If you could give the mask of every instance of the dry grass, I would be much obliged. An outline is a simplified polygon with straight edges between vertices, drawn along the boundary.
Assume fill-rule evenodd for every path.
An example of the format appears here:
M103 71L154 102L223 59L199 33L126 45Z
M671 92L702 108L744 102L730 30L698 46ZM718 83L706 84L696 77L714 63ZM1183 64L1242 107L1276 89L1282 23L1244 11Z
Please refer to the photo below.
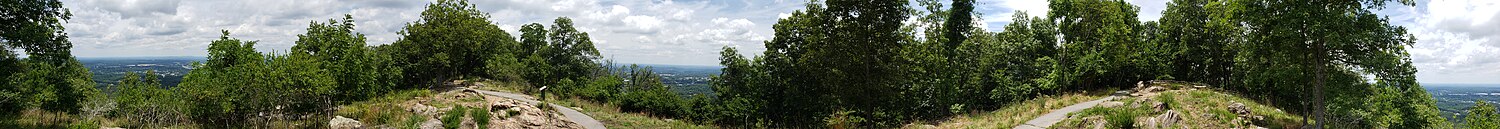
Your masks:
M568 97L561 97L549 94L546 98L540 99L546 103L551 103L567 107L573 108L599 121L609 128L668 128L679 129L683 128L696 129L704 129L719 128L709 125L701 125L686 121L654 117L648 114L642 113L622 112L618 106L578 98ZM487 84L485 87L478 87L474 89L529 94L527 91L534 90L525 88L530 86L523 83L511 83L496 81L480 81ZM544 106L549 108L552 106Z
M370 125L391 125L399 127L408 127L415 126L413 122L420 122L426 120L426 117L413 113L405 111L406 107L403 102L410 100L415 97L430 96L434 93L428 90L407 90L390 93L383 97L357 102L346 105L340 106L335 114L355 119Z
M1000 109L994 111L961 115L952 117L933 126L936 128L948 129L957 128L1012 128L1043 114L1049 113L1053 110L1058 109L1078 103L1089 101L1101 98L1109 92L1098 92L1090 93L1087 92L1083 93L1073 93L1051 96L1043 96L1028 100L1004 106ZM902 128L926 128L916 124L909 124Z
M709 125L701 125L692 123L687 121L653 117L644 113L638 113L622 112L619 107L612 105L575 98L560 99L549 97L548 102L564 106L571 107L603 123L607 128L627 128L631 129L640 128L654 128L693 129L706 129L719 128Z
M1180 113L1181 121L1169 128L1243 128L1251 125L1270 128L1294 128L1300 126L1300 116L1291 114L1281 111L1276 108L1260 104L1250 100L1229 94L1220 93L1209 90L1173 90L1162 92L1154 96L1144 96L1150 98L1154 101L1160 101L1167 104L1169 109ZM1136 112L1124 117L1133 118L1134 125L1139 126L1148 121L1150 117L1162 114L1151 109L1149 104L1133 103L1137 99L1145 99L1140 97L1134 98L1125 98L1117 101L1128 103L1124 106L1108 108L1102 107L1091 108L1074 114L1070 118L1056 124L1051 128L1091 128L1079 118L1090 116L1109 116L1122 113L1119 111ZM1253 120L1243 119L1236 121L1237 115L1227 110L1232 103L1242 103L1251 109L1251 115L1263 116L1264 120Z

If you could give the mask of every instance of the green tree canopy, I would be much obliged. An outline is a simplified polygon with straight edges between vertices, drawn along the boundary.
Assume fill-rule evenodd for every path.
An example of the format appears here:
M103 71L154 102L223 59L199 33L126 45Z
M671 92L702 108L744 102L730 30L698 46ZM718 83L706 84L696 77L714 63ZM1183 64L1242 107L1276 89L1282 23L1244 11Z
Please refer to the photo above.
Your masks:
M421 14L421 20L409 24L400 33L401 39L392 44L396 48L397 64L405 64L404 68L407 79L409 85L432 84L436 82L463 76L483 77L488 74L482 68L488 64L487 60L494 56L515 54L518 44L511 35L489 21L490 15L477 9L474 5L464 0L441 0L430 4Z

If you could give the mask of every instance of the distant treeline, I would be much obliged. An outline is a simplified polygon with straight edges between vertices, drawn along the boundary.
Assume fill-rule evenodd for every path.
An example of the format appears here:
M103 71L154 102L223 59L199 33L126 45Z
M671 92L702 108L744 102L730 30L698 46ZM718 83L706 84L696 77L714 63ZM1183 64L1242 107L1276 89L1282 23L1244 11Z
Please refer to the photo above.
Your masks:
M1158 21L1138 22L1138 7L1121 0L1051 0L1046 14L1035 18L1019 11L1000 33L974 27L973 0L954 0L946 7L938 0L887 1L827 0L813 3L774 24L775 38L765 42L766 50L757 57L748 58L738 55L735 48L724 48L721 64L727 66L714 82L718 97L691 118L732 126L815 127L824 126L892 127L918 120L940 120L952 115L977 110L988 110L1037 96L1076 91L1131 87L1142 80L1167 79L1208 83L1219 89L1239 93L1314 119L1316 126L1331 128L1438 128L1451 126L1438 113L1431 98L1415 81L1415 69L1406 50L1416 39L1404 29L1371 12L1391 2L1413 6L1411 1L1366 0L1339 2L1323 1L1193 0L1172 0Z
M854 0L815 1L774 25L775 38L764 42L766 50L756 57L742 57L735 48L725 47L721 53L721 74L712 78L715 95L683 97L673 93L649 67L619 66L602 59L587 33L576 30L569 18L557 18L550 26L534 23L523 25L516 37L494 25L489 16L464 0L440 0L427 6L420 19L406 25L395 43L366 47L364 34L355 33L352 17L311 23L288 53L256 53L255 41L232 38L227 30L209 45L207 61L195 64L180 86L163 90L155 76L126 75L109 95L94 88L87 71L68 52L71 47L59 22L70 16L57 0L29 0L3 5L22 8L4 12L1 41L5 41L0 62L0 114L10 119L25 110L64 112L86 117L73 123L90 123L93 118L113 118L132 128L192 124L210 127L266 126L278 121L299 121L306 125L319 125L337 105L368 99L399 90L424 89L457 79L486 78L535 88L549 86L545 93L605 102L625 110L730 127L814 128L819 127L893 127L917 120L935 120L970 111L985 111L1039 96L1068 92L1129 87L1141 80L1165 79L1202 82L1314 118L1318 126L1333 128L1439 128L1451 126L1439 116L1431 98L1415 81L1415 70L1405 49L1416 38L1370 11L1384 7L1387 0L1340 1L1173 0L1158 21L1140 22L1137 17L1138 7L1120 0L1051 0L1047 14L1037 18L1019 11L1003 31L993 32L975 27L974 0L955 0L946 8L938 0L917 0L914 8L905 0L858 1ZM1474 117L1466 127L1492 127L1496 118ZM17 58L14 49L24 49L29 58ZM1472 114L1495 113L1481 110Z

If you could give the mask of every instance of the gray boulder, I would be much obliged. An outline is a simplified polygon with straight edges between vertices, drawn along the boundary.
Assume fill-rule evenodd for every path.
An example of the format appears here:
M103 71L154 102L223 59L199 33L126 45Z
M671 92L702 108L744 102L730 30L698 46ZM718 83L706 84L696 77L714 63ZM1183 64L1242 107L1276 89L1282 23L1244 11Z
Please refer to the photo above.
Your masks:
M355 129L360 128L364 125L359 121L341 116L335 116L334 118L329 121L329 128L336 129Z

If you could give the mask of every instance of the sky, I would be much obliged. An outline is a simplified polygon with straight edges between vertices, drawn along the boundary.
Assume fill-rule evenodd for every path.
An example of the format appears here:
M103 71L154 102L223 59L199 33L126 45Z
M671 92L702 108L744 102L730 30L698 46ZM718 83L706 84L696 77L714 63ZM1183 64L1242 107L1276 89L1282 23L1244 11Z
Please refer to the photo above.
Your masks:
M62 0L74 16L64 25L74 46L74 55L82 57L197 56L206 56L207 44L219 36L221 30L229 30L235 38L258 41L258 51L284 53L312 21L322 22L348 14L354 17L356 31L368 36L368 45L389 44L399 39L398 33L404 25L419 19L419 14L431 0L103 0ZM588 32L605 58L624 63L694 65L717 65L718 52L725 46L738 48L745 56L753 56L763 50L762 42L772 38L771 26L780 19L805 6L806 0L485 0L473 0L477 8L491 14L490 21L514 35L520 35L517 31L520 25L531 23L549 24L557 17L571 17L580 31ZM1425 83L1500 83L1500 30L1500 0L1419 0L1416 6L1390 5L1376 13L1390 18L1392 24L1402 26L1418 38L1417 43L1408 48L1414 63L1419 70L1418 81ZM1046 0L978 0L976 7L983 28L996 32L1010 21L1015 11L1026 11L1032 16L1043 16L1048 9ZM1156 21L1168 0L1126 0L1140 8L1139 17L1140 21Z

